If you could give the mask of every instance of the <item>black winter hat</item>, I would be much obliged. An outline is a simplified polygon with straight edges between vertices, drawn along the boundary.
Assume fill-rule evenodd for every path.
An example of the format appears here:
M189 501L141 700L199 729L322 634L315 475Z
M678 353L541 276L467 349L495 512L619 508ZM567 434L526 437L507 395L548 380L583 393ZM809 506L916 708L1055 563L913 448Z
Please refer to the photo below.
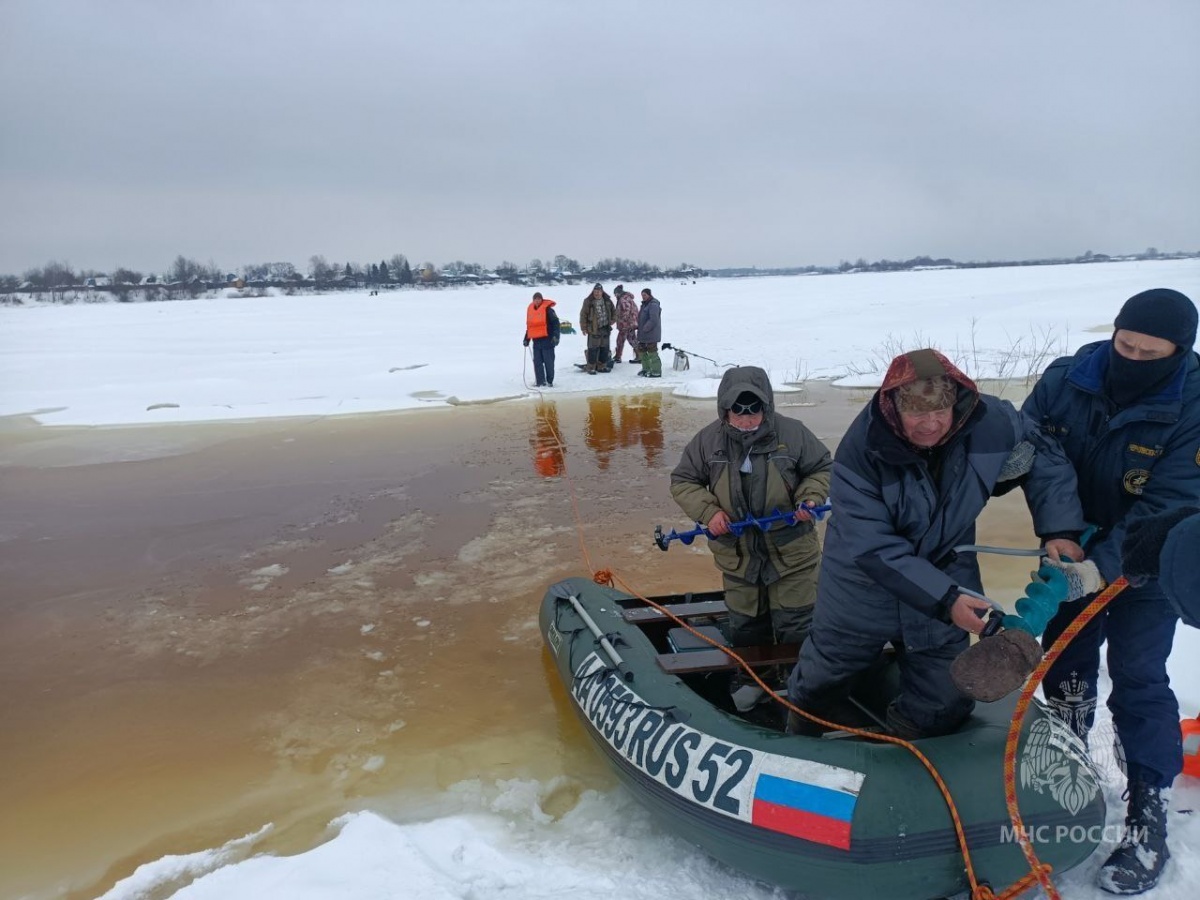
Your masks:
M603 287L601 283L598 282L593 285L593 290L598 289L603 290Z
M1186 295L1171 289L1158 288L1144 291L1126 301L1114 321L1114 328L1137 332L1170 341L1186 353L1193 347L1197 334L1198 311L1195 305Z

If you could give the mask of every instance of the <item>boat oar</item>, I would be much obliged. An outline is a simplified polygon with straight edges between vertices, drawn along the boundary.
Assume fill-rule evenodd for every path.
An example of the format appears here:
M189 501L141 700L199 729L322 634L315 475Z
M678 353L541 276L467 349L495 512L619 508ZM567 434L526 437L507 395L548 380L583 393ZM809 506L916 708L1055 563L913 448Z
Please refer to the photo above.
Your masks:
M777 523L782 523L789 527L797 525L801 520L797 518L796 511L781 512L777 507L770 515L761 517L749 516L744 520L729 523L729 533L738 538L748 528L757 528L764 532ZM654 536L655 544L664 552L668 550L668 544L676 539L685 545L691 545L697 537L704 536L712 539L716 537L709 529L700 522L696 522L696 528L681 532L674 529L664 534L661 524L655 527ZM815 520L820 521L832 508L830 504L804 508Z
M581 618L615 666L617 670L625 681L632 681L634 676L632 671L596 623L581 605L577 595L571 594L567 598L577 615Z

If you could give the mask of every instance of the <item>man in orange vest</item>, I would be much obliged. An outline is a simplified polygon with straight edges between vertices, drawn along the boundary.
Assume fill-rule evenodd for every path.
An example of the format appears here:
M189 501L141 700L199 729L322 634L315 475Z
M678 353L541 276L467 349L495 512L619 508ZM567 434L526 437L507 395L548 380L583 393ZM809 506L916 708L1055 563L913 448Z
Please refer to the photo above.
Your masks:
M560 338L560 327L558 317L554 311L555 301L546 298L539 292L535 292L527 311L527 325L523 342L524 347L529 347L532 340L534 369L536 386L552 387L554 378L555 348Z

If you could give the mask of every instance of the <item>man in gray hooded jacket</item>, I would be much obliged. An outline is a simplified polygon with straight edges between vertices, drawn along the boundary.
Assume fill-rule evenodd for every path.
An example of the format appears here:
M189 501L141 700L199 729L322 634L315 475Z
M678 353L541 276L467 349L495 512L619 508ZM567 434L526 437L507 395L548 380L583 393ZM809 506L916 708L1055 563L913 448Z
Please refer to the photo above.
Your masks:
M671 495L689 517L705 525L715 537L708 544L723 578L731 643L736 646L770 643L773 635L781 643L800 643L806 637L812 616L821 549L808 508L824 503L829 489L832 462L828 448L800 421L776 414L768 375L760 367L746 366L725 371L718 393L718 419L693 436L671 477ZM739 537L730 533L729 523L776 512L796 512L797 524L774 523L767 532L747 527Z

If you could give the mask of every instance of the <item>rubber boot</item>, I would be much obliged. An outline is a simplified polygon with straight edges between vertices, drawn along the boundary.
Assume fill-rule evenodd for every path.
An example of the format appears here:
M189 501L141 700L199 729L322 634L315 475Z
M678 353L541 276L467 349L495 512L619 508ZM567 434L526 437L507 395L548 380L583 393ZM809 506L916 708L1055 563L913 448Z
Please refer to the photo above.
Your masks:
M886 721L888 733L895 737L908 741L914 741L926 736L924 732L895 710L894 705L889 705L886 714Z
M785 725L785 734L804 737L819 737L826 731L823 727L789 709L788 708Z
M1124 838L1101 868L1097 878L1097 885L1107 892L1122 895L1140 894L1155 886L1170 856L1167 846L1167 814L1171 789L1154 787L1141 782L1131 782L1127 794L1128 802Z

